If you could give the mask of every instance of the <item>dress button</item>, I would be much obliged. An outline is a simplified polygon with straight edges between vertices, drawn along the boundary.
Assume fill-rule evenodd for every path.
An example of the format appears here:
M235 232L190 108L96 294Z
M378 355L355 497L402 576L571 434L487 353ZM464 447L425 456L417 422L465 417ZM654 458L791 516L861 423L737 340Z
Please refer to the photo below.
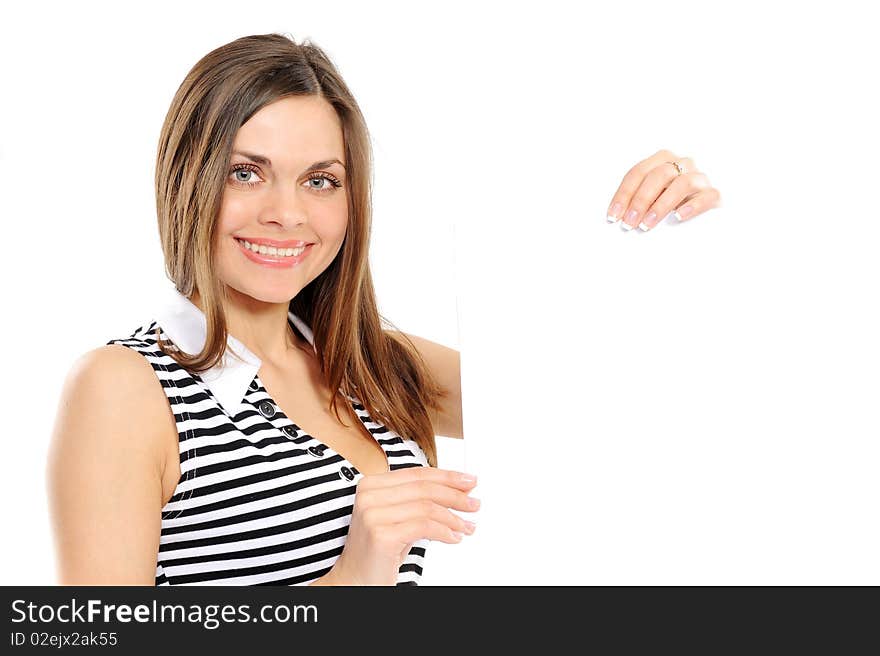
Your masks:
M291 438L296 438L298 434L297 430L294 426L290 425L288 426L284 426L282 430Z
M351 469L346 466L343 466L340 471L340 474L349 481L354 480L355 476Z
M319 447L312 446L307 449L310 454L316 457L322 457L323 455L323 449Z
M276 414L275 409L272 403L265 400L260 402L258 406L259 411L264 417L269 418L273 417Z

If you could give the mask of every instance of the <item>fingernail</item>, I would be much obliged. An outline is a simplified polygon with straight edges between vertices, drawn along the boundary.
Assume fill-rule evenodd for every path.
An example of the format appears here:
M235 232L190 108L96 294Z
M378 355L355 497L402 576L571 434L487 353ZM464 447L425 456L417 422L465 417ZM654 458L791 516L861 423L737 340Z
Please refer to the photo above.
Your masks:
M654 211L651 211L640 223L638 227L643 231L649 230L652 226L653 222L657 215Z
M686 205L681 208L677 209L675 213L679 216L679 220L684 220L691 216L694 210L693 206Z
M463 539L463 533L455 531L452 532L453 536L456 541L459 541Z
M474 533L476 526L474 523L467 521L464 522L465 532L469 535L470 535Z
M469 500L469 505L472 509L476 510L480 507L481 503L480 499L472 497L470 497Z
M475 475L471 474L463 473L459 475L459 480L464 483L475 483L477 479Z
M619 216L623 208L621 202L615 202L612 206L606 218L608 222L613 223L619 220Z
M620 227L627 232L633 228L632 223L638 214L637 210L631 210L627 215L626 220L622 222Z

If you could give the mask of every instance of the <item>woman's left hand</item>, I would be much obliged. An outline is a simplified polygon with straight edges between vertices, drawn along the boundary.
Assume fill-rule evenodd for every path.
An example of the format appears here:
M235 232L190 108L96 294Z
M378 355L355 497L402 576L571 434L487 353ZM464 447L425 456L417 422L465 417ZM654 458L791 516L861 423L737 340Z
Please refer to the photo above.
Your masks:
M697 170L692 159L679 157L667 150L661 150L633 166L624 177L610 204L607 220L612 223L619 222L621 228L628 231L637 226L644 231L650 230L671 213L679 222L691 219L714 207L721 206L720 192L711 186L705 174Z

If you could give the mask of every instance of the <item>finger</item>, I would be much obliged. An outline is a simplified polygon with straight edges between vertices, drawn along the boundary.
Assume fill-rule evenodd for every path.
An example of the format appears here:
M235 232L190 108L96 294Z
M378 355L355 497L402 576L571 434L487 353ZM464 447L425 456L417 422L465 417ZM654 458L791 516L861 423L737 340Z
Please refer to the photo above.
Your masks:
M650 157L635 164L627 173L622 180L611 201L607 215L607 220L611 223L615 223L624 218L624 210L629 207L633 198L647 175L652 171L668 161L678 161L684 164L686 171L693 167L693 162L687 158L679 158L673 153L667 150L661 150Z
M449 526L450 530L468 533L472 533L475 526L472 522L467 521L440 505L429 500L420 500L371 508L363 513L365 522L374 527L379 526L388 526L412 520L427 519Z
M397 486L424 480L448 485L459 489L466 490L473 488L476 484L476 477L472 474L450 470L441 469L434 467L409 467L373 475L365 476L359 480L357 490L373 489Z
M620 226L624 230L630 230L638 225L646 215L650 214L649 209L663 192L684 175L693 175L691 174L679 174L678 170L672 163L667 161L660 164L646 174L638 188L633 195Z
M646 219L639 227L642 231L650 230L666 216L672 214L673 218L680 222L691 219L721 204L720 191L710 186L701 186L695 189L688 188L683 181L680 188L674 185L659 197L649 212L654 214L654 218L650 222Z
M658 223L677 207L697 193L710 187L709 181L704 174L698 171L693 171L679 175L673 175L663 190L652 198L646 194L643 200L639 199L640 221L637 225L643 230L649 229Z
M709 210L720 206L721 202L720 192L716 188L711 188L699 193L687 201L673 212L673 216L680 222L692 219L697 216Z
M473 513L480 508L480 500L470 496L464 492L448 485L431 481L422 480L398 486L361 490L357 500L360 508L369 508L420 500L429 500L446 507Z
M463 537L463 532L453 530L446 524L429 519L423 518L395 524L388 528L388 536L394 543L403 545L410 544L421 539L428 539L452 544L460 542Z

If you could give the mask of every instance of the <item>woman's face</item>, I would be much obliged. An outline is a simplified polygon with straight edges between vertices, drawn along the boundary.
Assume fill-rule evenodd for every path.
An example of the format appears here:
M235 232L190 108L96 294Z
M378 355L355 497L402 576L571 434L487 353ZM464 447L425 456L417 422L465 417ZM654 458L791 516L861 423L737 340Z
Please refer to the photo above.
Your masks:
M346 178L343 136L338 116L330 104L319 96L285 97L262 108L240 127L235 138L216 231L215 270L221 281L234 290L258 300L271 303L287 303L330 265L342 246L347 224ZM301 254L302 243L307 245Z

